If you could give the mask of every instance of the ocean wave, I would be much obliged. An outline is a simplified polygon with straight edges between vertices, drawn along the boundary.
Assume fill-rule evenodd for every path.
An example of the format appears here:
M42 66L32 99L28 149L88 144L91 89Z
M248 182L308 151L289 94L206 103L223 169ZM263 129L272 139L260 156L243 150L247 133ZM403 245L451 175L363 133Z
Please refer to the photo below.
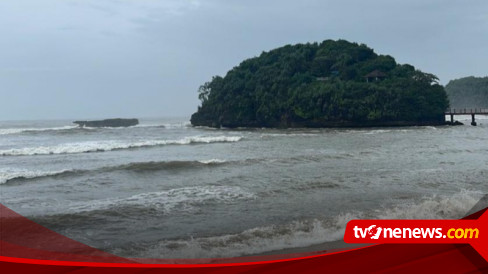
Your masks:
M406 204L391 208L376 210L368 212L364 211L346 212L327 219L316 219L305 221L296 221L283 225L276 225L252 228L238 233L218 236L171 240L163 240L148 247L133 246L126 249L114 249L113 253L131 256L136 252L138 257L151 258L206 258L237 257L290 248L304 247L343 239L346 224L351 220L358 219L457 219L463 217L477 202L482 196L481 192L463 190L459 193L449 196L433 196L425 197L418 203Z
M29 132L37 132L52 131L56 131L69 130L78 128L78 126L64 126L62 127L42 128L8 128L0 129L0 135L19 134Z
M294 247L305 247L318 243L334 241L340 239L344 233L341 227L345 227L348 220L354 218L347 215L342 215L335 218L331 222L317 220L307 221L296 221L286 225L267 226L254 228L246 230L240 233L210 237L193 238L186 240L164 240L148 248L136 257L153 258L209 258L236 257L256 254L274 250L277 250ZM120 253L129 255L134 251L130 250L116 250L111 251L116 254Z
M186 127L183 122L180 124L140 124L132 126L124 127L112 127L108 126L98 127L88 127L90 126L79 127L80 129L93 130L105 129L108 130L120 130L138 128L168 128L172 129L177 128L184 128Z
M56 127L34 128L0 128L0 135L8 135L15 134L32 133L44 132L55 131L62 131L81 130L88 131L104 129L108 129L112 130L116 129L139 128L162 128L171 129L186 128L191 127L191 122L181 122L179 123L174 123L152 124L140 124L135 126L127 127L80 127L77 125L71 125Z
M139 124L134 126L126 127L84 127L82 128L89 129L117 129L138 128L156 128L177 129L182 129L186 128L191 127L191 123L189 122L177 122L173 123L163 123L143 124Z
M220 235L184 237L177 239L162 239L157 241L132 243L125 246L119 246L109 251L120 256L147 258L215 258L244 256L291 248L306 247L341 240L344 234L345 227L350 220L361 219L458 219L464 217L468 212L483 196L482 192L464 190L449 196L426 196L417 201L413 201L392 207L367 210L360 210L340 213L335 216L305 220L298 220L283 224L262 226L246 229L240 232ZM164 213L195 213L198 207L210 203L217 203L221 206L232 203L237 200L245 200L256 199L255 194L237 186L192 186L157 192L143 193L124 198L114 198L83 203L79 202L70 204L64 209L68 211L61 214L39 216L35 217L35 221L55 225L72 222L78 220L86 221L95 216L106 219L110 216L127 216L127 214L149 214L154 215L157 210Z
M378 212L374 215L372 217L379 219L457 219L461 218L483 197L483 193L479 191L465 190L461 190L461 191L450 196L438 195L423 197L418 203L408 203L391 208L384 209Z
M397 129L376 129L363 131L364 134L367 135L371 135L387 133L403 133L410 132L413 130L411 129L401 129L395 128Z
M125 212L127 206L142 208L147 208L159 210L167 214L175 211L192 212L200 205L213 202L218 203L231 203L237 200L246 200L255 198L255 194L236 186L191 186L162 191L137 194L126 198L112 198L81 203L74 203L67 208L68 212L73 213L78 213L94 211L102 211L104 210L109 212L118 211Z
M187 122L174 123L170 123L162 124L161 126L168 129L173 129L186 128L191 127L191 123L189 121Z
M235 142L241 141L242 137L240 136L193 136L191 137L186 137L176 140L153 140L133 142L127 142L114 140L106 141L91 141L75 143L68 143L52 146L45 146L0 150L0 156L14 156L37 155L64 154L69 154L93 152L100 152L116 150L138 148L158 146L169 145L184 145L202 143Z
M218 159L211 159L209 160L205 160L197 161L204 164L222 164L227 162L226 160Z
M320 162L329 159L349 159L357 157L354 154L341 151L334 152L326 151L318 151L322 154L302 155L300 155L292 157L279 159L278 161L284 163L295 163L316 162Z
M140 162L104 167L90 170L86 169L66 169L55 171L45 171L5 168L0 170L0 184L4 184L14 180L33 180L38 178L51 177L56 177L62 175L78 175L91 172L106 172L122 170L141 172L151 171L168 170L193 169L193 168L217 166L228 163L228 161L220 159L208 159L210 160L180 161L160 161Z
M320 189L326 189L339 188L342 186L338 184L331 181L325 180L304 181L302 180L293 184L292 183L291 189L297 191L307 191L312 190L314 191Z
M160 161L142 162L138 162L132 163L116 166L102 168L105 170L111 171L116 170L125 170L142 172L149 171L169 170L182 169L189 169L208 166L214 166L222 164L229 163L225 160L217 159L209 159L211 160L177 161Z
M69 170L67 169L55 171L41 171L37 170L37 171L21 169L2 168L0 171L0 184L4 184L10 181L22 179L31 179L44 177L55 176L72 172L77 172L74 170Z
M265 139L265 138L280 137L314 137L319 135L321 133L263 133L265 134L261 134L260 138Z

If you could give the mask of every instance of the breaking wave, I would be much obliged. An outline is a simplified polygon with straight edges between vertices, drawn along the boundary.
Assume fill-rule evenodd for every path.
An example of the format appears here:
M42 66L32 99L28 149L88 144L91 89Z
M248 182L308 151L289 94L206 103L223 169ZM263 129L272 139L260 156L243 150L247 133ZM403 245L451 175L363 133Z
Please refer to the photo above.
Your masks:
M111 211L125 211L125 207L130 206L134 207L156 209L165 213L169 213L173 211L178 211L191 212L198 206L203 204L212 202L223 203L231 203L237 200L255 199L255 194L236 186L193 186L188 187L177 188L165 191L144 193L135 195L125 198L113 198L93 201L88 203L84 202L70 205L68 209L69 212L78 213L82 212L106 210Z
M4 150L0 150L0 156L13 156L36 155L65 154L69 154L93 152L100 152L125 149L159 146L168 145L184 145L202 143L233 142L237 142L241 140L242 136L194 136L192 137L186 137L176 140L153 140L133 142L128 142L112 140L108 141L93 141L74 143L68 143L52 146L47 146L31 147L11 149Z
M103 167L101 168L89 170L75 169L65 169L57 171L36 171L20 169L0 169L0 184L4 184L16 180L33 180L38 178L51 177L55 177L63 175L79 175L91 172L107 172L120 170L124 170L138 172L156 171L165 170L173 170L190 169L207 167L216 166L228 163L228 161L219 159L209 159L211 160L187 161L162 161L138 162L120 165Z
M163 124L160 126L169 129L173 129L186 128L191 127L191 123L189 122L183 122L179 123L169 123Z
M72 170L68 170L50 171L34 171L19 169L13 169L7 168L5 169L0 169L0 184L4 184L8 182L13 180L24 179L31 179L45 177L54 176L67 173L74 172L76 171Z
M0 129L0 135L18 134L22 133L31 132L35 132L54 131L66 130L75 129L79 127L77 126L65 126L61 127L43 128L8 128Z
M135 126L127 127L80 127L77 125L71 125L56 127L34 128L28 128L30 127L22 128L0 128L0 135L10 135L17 134L46 132L57 131L71 131L76 132L80 130L87 131L108 129L112 130L116 129L139 128L155 128L178 129L182 129L186 128L191 127L191 122L181 122L179 123L175 123L153 124L140 124Z
M125 248L112 250L114 253L127 256L133 256L137 253L135 257L154 258L208 258L231 257L260 254L260 253L291 248L304 247L342 240L347 222L354 219L455 219L463 217L479 200L482 196L482 192L468 191L462 191L451 196L438 196L424 197L419 203L402 205L392 208L366 212L361 211L344 213L328 219L319 220L297 221L283 225L274 225L249 229L236 234L175 240L164 240L147 247L134 246Z
M106 172L124 170L138 172L142 172L166 170L179 170L199 168L216 166L224 164L231 163L225 160L219 159L209 159L211 160L179 161L161 161L141 162L137 162L126 164L112 166L108 166L90 170L74 169L65 169L57 171L36 171L20 169L0 169L0 184L4 184L14 180L31 180L46 177L55 177L63 175L79 175L92 172ZM237 164L242 162L236 161Z
M319 135L321 133L265 133L260 136L263 139L275 137L315 137Z
M110 170L108 171L117 170L125 170L142 172L149 171L167 170L184 169L189 169L201 167L212 166L228 163L227 161L218 159L209 159L211 160L189 161L162 161L140 162L132 163L118 166L102 168L105 170Z
M179 122L177 123L169 123L153 124L155 123L149 124L139 124L134 126L124 127L89 127L87 126L81 128L85 129L113 129L117 129L138 128L156 128L177 129L182 129L191 127L191 123L189 122Z

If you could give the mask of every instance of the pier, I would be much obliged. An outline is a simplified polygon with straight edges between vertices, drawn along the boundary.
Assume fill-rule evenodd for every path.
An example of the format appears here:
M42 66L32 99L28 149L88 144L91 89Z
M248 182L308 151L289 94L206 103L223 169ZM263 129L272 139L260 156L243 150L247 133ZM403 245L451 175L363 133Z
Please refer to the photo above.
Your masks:
M454 115L471 115L472 119L471 126L476 126L477 124L475 120L475 116L476 114L481 115L488 115L488 109L483 109L479 108L469 109L465 108L463 109L450 109L446 110L445 115L450 115L451 124L452 123L454 123Z

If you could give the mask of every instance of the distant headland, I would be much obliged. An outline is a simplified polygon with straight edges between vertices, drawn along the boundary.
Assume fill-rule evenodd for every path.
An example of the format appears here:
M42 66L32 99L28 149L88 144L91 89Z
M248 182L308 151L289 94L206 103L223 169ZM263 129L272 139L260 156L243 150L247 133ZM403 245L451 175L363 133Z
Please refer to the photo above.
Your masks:
M222 127L275 127L279 128L300 127L352 127L385 126L438 125L445 124L444 112L450 105L445 91L435 75L419 71L409 64L397 64L393 57L386 55L379 55L363 44L352 43L344 40L328 40L318 43L288 45L263 53L258 57L248 59L232 69L224 77L215 76L199 88L199 97L201 104L191 118L192 125L197 126Z
M138 119L127 119L118 118L114 119L97 120L87 121L74 121L73 123L77 124L81 127L126 127L138 125L139 122Z
M445 88L450 101L451 108L462 109L470 109L475 108L484 109L488 109L488 77L477 77L471 76L469 77L465 77L460 79L452 80L447 84Z

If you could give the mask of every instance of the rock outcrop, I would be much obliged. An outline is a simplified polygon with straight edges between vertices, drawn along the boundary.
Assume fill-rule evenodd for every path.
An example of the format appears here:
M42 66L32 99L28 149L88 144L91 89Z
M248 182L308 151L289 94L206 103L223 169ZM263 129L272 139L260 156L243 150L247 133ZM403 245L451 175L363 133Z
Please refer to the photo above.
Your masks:
M96 120L90 121L74 121L73 123L77 124L81 127L125 127L134 126L138 124L139 123L138 119L125 119L117 118L115 119Z

